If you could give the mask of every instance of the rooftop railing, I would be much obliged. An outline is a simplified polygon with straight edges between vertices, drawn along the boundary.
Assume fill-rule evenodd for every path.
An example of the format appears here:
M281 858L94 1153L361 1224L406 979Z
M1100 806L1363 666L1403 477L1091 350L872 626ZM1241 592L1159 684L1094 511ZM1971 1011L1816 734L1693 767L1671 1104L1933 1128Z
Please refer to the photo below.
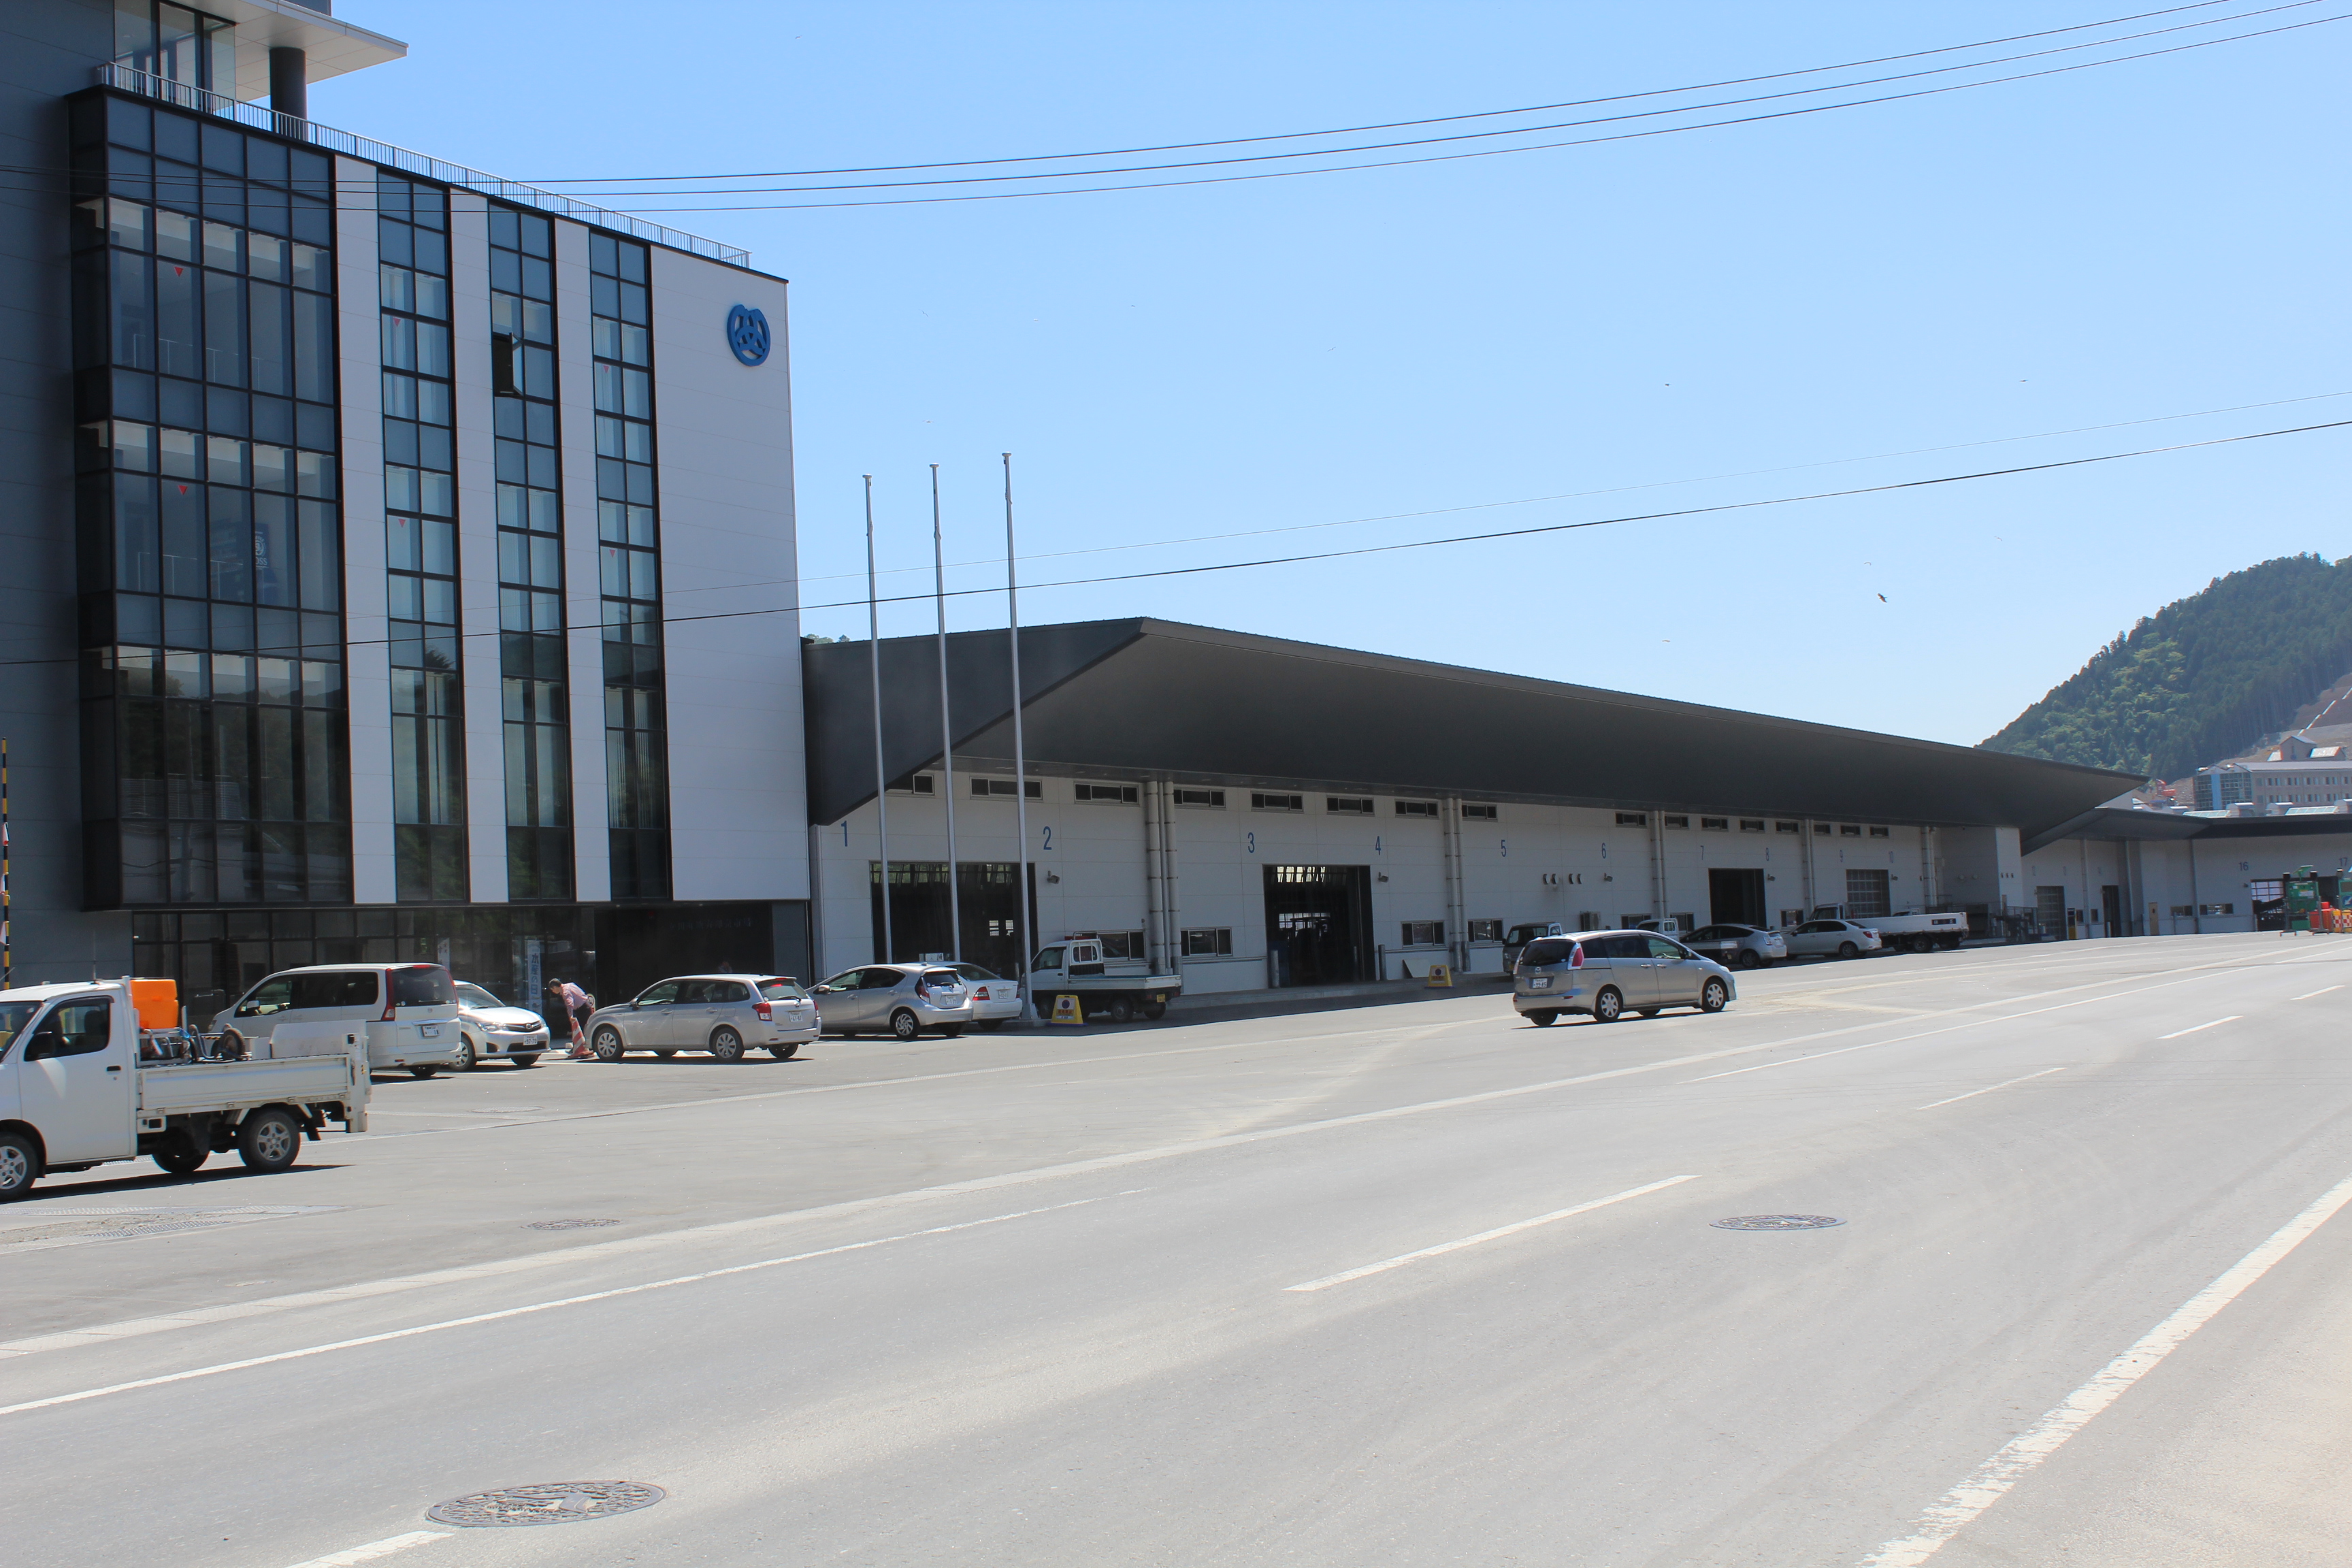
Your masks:
M749 266L750 251L426 155L115 63L97 68L98 84L240 124L327 151L341 153L446 184L730 264Z

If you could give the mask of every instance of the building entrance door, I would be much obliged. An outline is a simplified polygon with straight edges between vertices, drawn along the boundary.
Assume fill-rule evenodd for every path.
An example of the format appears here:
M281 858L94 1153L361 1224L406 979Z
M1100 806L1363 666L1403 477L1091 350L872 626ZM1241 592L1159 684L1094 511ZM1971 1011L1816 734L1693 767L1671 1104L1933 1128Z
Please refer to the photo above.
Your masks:
M890 868L890 938L884 941L879 862L869 862L871 932L877 962L919 962L926 953L953 953L947 868L943 862L893 862ZM1041 942L1024 942L1018 887L1020 868L1017 862L961 862L957 868L955 910L961 918L962 959L1010 978L1023 973L1027 952ZM1029 906L1034 911L1035 867L1031 865Z
M2105 930L2103 933L2110 938L2130 934L2124 926L2121 888L2116 885L2105 885L2102 889L2102 911Z
M1281 987L1349 983L1370 978L1370 868L1363 866L1267 866L1264 873L1272 984Z
M1734 923L1760 927L1767 925L1765 874L1761 869L1710 868L1708 872L1711 923Z

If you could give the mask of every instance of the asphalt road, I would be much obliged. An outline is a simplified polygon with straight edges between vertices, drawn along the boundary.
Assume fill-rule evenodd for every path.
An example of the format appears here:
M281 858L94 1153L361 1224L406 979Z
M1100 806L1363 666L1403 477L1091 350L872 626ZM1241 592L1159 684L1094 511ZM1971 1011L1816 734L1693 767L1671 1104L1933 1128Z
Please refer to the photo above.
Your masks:
M250 1178L230 1160L186 1181L106 1166L1 1211L0 1541L25 1564L275 1568L383 1560L405 1568L563 1564L1799 1564L2343 1565L2352 1533L2352 942L2262 936L2093 942L1803 966L1748 977L1730 1012L1532 1029L1487 988L1433 1002L1256 1021L819 1045L791 1063L636 1060L378 1084L374 1133L315 1143L294 1173ZM538 1529L455 1529L425 1519L432 1504L488 1488L612 1479L665 1488L655 1507ZM1825 1229L1729 1230L1717 1219L1785 1213L1841 1219Z

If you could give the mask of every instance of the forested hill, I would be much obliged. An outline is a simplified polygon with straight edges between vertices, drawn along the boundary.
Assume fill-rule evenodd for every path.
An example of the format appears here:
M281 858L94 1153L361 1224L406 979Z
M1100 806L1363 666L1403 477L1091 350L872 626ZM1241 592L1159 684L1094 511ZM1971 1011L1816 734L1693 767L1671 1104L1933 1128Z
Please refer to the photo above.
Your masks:
M2084 668L1980 745L1984 748L2045 759L2114 768L2169 780L2226 757L2293 721L2299 707L2352 668L2352 558L2334 564L2315 554L2275 559L2213 581L2205 590L2166 606L2095 654Z

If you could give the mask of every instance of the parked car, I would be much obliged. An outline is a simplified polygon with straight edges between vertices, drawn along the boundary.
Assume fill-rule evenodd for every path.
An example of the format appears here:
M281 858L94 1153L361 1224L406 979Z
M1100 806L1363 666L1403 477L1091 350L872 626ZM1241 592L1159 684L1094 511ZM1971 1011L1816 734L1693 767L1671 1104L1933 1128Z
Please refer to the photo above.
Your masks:
M974 1027L986 1031L999 1030L1007 1020L1019 1017L1022 1005L1021 983L1006 979L978 964L957 963L950 965L964 979L971 994Z
M461 1046L452 1070L469 1071L481 1060L500 1059L520 1069L534 1067L540 1057L551 1047L549 1026L541 1016L528 1009L506 1005L482 986L466 982L456 982Z
M1561 921L1546 922L1528 922L1513 925L1505 933L1502 958L1503 967L1507 973L1514 970L1526 946L1537 938L1566 934Z
M372 1071L404 1068L421 1079L457 1064L462 1044L457 995L447 970L436 963L409 963L304 966L274 973L258 982L222 1016L221 1053L233 1058L266 1058L273 1030L286 1024L349 1024L364 1030Z
M1873 917L1867 921L1868 928L1877 934L1885 947L1923 953L1934 948L1956 951L1969 935L1969 916L1959 911L1908 911ZM1817 906L1811 912L1816 920L1844 919L1844 905Z
M786 1060L819 1034L816 1009L807 993L793 979L751 973L682 976L657 982L630 1001L599 1008L586 1020L585 1034L592 1054L602 1062L618 1062L630 1051L647 1051L666 1059L683 1050L704 1051L723 1061L740 1061L749 1048L766 1048L776 1060Z
M1785 935L1789 957L1814 956L1853 959L1879 950L1883 944L1877 931L1847 920L1816 920L1801 923Z
M1730 967L1744 969L1767 967L1790 956L1785 937L1776 931L1737 923L1719 923L1698 929L1681 940L1694 951Z
M961 975L953 968L930 963L890 963L862 966L840 973L813 989L823 1032L843 1035L886 1032L903 1041L914 1040L927 1028L945 1038L953 1038L974 1021L972 999Z
M1719 1012L1736 997L1736 984L1728 969L1664 936L1635 930L1540 937L1528 943L1514 972L1514 1009L1538 1026L1549 1026L1565 1013L1585 1014L1599 1023L1612 1023L1629 1010L1649 1018L1666 1007L1689 1005L1706 1013Z

